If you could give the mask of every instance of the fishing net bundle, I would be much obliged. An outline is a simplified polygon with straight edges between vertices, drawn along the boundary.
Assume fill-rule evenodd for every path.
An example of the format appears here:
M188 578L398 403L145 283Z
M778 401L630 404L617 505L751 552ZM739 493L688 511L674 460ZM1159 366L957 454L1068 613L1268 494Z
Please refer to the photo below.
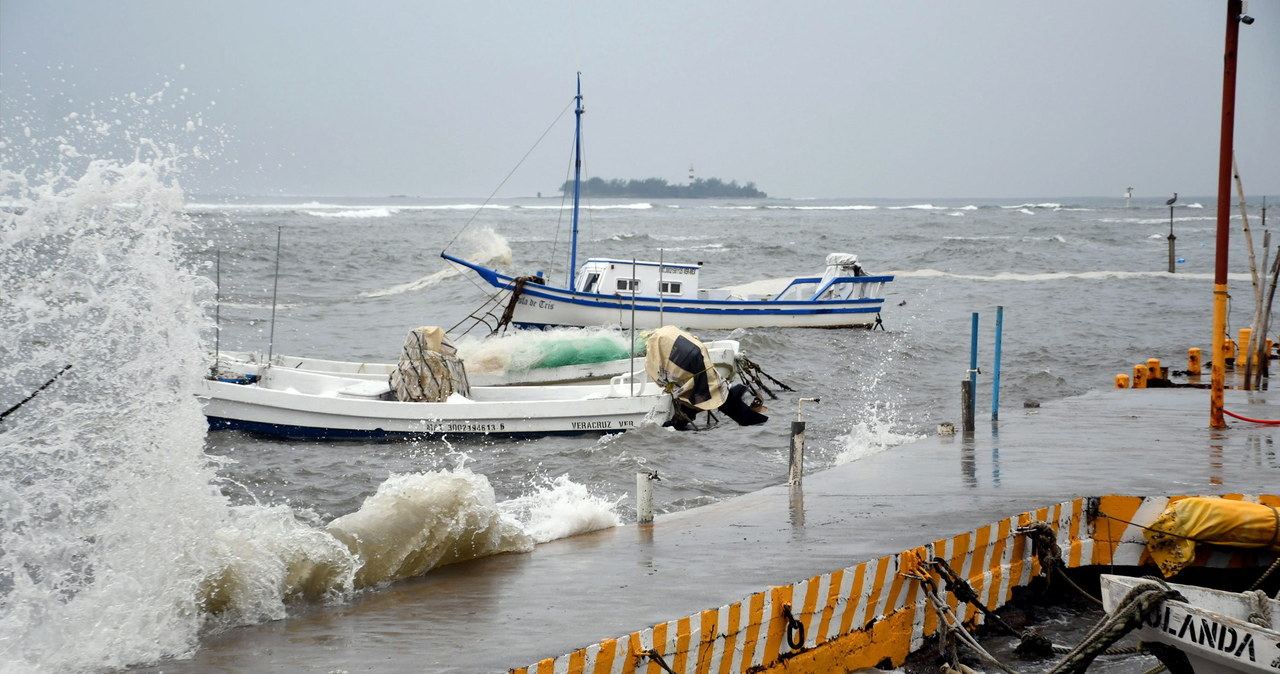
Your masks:
M390 374L390 386L397 400L404 402L442 402L455 393L470 397L470 389L463 362L457 357L455 348L448 340L442 328L431 326L416 328L408 334L395 370Z

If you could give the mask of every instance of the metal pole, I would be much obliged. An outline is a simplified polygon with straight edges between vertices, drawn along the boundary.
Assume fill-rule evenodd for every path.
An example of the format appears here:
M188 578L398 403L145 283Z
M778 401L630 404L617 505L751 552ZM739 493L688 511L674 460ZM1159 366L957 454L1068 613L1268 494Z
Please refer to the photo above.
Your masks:
M1214 284L1213 296L1212 372L1210 418L1212 428L1227 428L1223 416L1225 379L1225 359L1223 351L1226 327L1228 296L1227 286L1231 174L1233 147L1237 55L1239 36L1239 22L1242 11L1242 0L1228 0L1226 16L1219 168L1219 180L1217 196L1217 217Z
M275 260L275 267L273 285L273 293L271 317L269 336L269 344L268 357L265 365L268 369L271 364L273 355L274 335L275 318L277 305L280 249L281 243L281 227L277 226L277 242Z
M820 403L820 398L799 398L796 421L792 422L790 448L788 485L798 485L802 483L803 475L803 466L805 423L802 419L802 410L804 402Z
M979 313L975 312L971 316L971 345L970 364L968 373L970 381L976 383L976 378L978 371L978 341L979 319Z
M1168 244L1168 273L1175 273L1175 257L1176 259L1175 247L1176 237L1173 232L1173 215L1174 205L1169 205L1169 222L1170 230L1167 238Z
M653 481L658 479L656 472L650 473L638 472L636 476L637 502L637 520L639 524L650 524L654 521L653 508Z
M215 258L215 360L210 373L216 376L218 364L220 357L220 305L221 297L220 250L217 250Z
M998 420L999 397L1000 370L1002 347L1002 338L1003 306L998 306L997 310L995 330L994 358L992 380L992 421Z
M574 187L572 211L572 235L570 265L568 272L568 287L571 292L576 292L576 257L579 229L579 214L581 171L581 130L583 109L582 105L581 82L581 75L579 71L577 79L577 86L575 114L574 165Z
M978 364L978 343L979 313L973 312L971 323L971 352L970 363L968 372L970 389L970 396L965 414L971 422L975 415L977 374L979 373ZM971 423L965 430L973 430Z
M970 380L962 380L961 398L962 414L962 431L965 433L973 433L975 429L974 410L974 382Z

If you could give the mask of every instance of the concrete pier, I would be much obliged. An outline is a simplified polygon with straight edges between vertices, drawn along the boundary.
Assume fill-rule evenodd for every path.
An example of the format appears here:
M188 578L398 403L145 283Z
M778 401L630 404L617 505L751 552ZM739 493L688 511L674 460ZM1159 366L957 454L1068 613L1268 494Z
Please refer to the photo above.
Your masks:
M625 526L544 544L529 554L500 556L446 567L335 607L317 607L286 621L232 630L208 639L192 660L169 663L145 671L184 672L504 672L742 599L754 593L913 548L1015 515L1083 496L1114 494L1141 496L1280 493L1280 453L1276 446L1277 427L1233 421L1227 430L1209 430L1209 392L1195 389L1108 390L1002 413L999 425L979 423L976 433L928 437L846 465L805 476L803 488L779 486L701 508L658 517L652 526ZM1280 420L1280 393L1227 391L1226 409L1252 419Z

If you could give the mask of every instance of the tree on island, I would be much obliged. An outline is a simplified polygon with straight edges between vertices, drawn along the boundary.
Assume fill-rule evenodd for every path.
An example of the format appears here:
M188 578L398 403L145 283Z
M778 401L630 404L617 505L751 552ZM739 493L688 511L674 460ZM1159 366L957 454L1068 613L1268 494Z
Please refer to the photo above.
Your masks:
M624 180L618 179L606 180L594 177L582 182L582 193L594 197L663 198L721 198L726 197L749 198L766 198L767 194L757 189L754 183L749 182L745 185L739 185L736 180L727 183L717 178L698 178L686 185L673 185L660 178L650 178L642 180ZM561 192L568 194L573 191L573 181L566 181L561 188Z

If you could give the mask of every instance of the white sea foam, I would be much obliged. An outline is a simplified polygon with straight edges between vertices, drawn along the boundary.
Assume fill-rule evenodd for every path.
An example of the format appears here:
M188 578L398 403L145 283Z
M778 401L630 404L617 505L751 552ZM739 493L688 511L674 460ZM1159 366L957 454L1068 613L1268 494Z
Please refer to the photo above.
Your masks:
M990 275L961 274L933 269L918 269L916 270L899 270L884 272L900 278L923 278L940 279L947 278L999 282L1037 282L1070 279L1097 280L1116 280L1158 278L1176 281L1197 281L1212 280L1214 275L1210 273L1180 273L1172 275L1160 270L1140 271L1099 270L1072 272L1018 273L1007 272ZM1246 273L1233 273L1228 276L1233 280L1248 281L1251 277Z
M506 515L521 522L522 530L539 543L621 525L621 521L616 511L617 502L606 500L591 494L585 486L575 483L566 476L561 475L533 492L518 498L503 502L499 507Z
M6 348L0 348L0 398L11 404L51 380L39 394L9 412L0 439L0 671L93 673L188 656L197 648L200 633L211 625L249 624L284 618L296 602L344 601L356 591L471 557L529 550L538 541L618 523L609 506L566 479L514 504L499 504L487 479L462 467L438 472L391 475L359 509L322 527L314 514L279 505L232 505L222 491L217 468L229 460L204 454L207 424L194 392L207 367L214 285L189 264L179 238L202 239L187 216L173 168L179 159L158 143L135 148L124 161L63 151L64 166L23 173L6 147L0 181L9 210L0 221L0 320L6 327ZM0 120L0 136L9 138L14 117ZM506 508L530 515L523 522L505 513Z
M500 512L492 487L487 479L464 468L456 470L391 476L367 499L359 510L334 520L325 530L343 542L361 562L355 576L356 587L367 587L390 581L417 576L443 565L506 552L526 552L533 549L533 541L518 522Z
M302 214L323 218L364 219L389 217L399 211L386 207L376 207L372 208L367 208L347 210L326 211L320 210L305 210Z
M470 232L465 236L471 248L457 256L470 262L485 265L491 265L495 263L511 264L512 252L507 239L490 228L484 227ZM441 260L444 267L414 280L391 286L359 293L359 297L386 297L415 291L434 286L447 279L471 272L449 262Z

